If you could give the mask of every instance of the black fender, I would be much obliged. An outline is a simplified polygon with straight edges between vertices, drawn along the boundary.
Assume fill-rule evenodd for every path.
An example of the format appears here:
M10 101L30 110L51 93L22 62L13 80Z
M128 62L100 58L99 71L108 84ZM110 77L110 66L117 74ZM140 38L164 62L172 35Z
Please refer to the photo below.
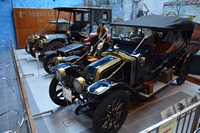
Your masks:
M56 54L56 50L52 50L44 52L44 55L47 56L52 54Z
M51 72L54 73L55 73L57 69L62 68L66 71L66 73L70 71L75 71L79 69L80 70L84 71L84 67L81 65L77 63L78 64L74 64L70 62L66 62L64 63L60 63L57 65L53 67L52 66Z
M73 55L71 56L63 57L63 62L71 62L76 60L80 58L81 57L77 55Z
M48 38L44 40L45 45L46 44L50 43L54 41L58 41L57 40L64 43L68 40L68 36L65 34L58 33L54 34L44 34L49 37Z
M176 67L175 74L178 75L180 74L180 71L185 64L188 63L189 63L190 58L191 54L192 53L188 53L186 52L182 54L179 58L175 64L175 69Z
M103 95L109 93L111 91L113 91L117 89L121 89L126 91L127 90L132 90L130 91L134 92L134 89L132 87L125 83L121 82L113 82L106 79L102 79L102 80L96 82L91 85L87 88L87 92L91 95L97 96L98 95Z

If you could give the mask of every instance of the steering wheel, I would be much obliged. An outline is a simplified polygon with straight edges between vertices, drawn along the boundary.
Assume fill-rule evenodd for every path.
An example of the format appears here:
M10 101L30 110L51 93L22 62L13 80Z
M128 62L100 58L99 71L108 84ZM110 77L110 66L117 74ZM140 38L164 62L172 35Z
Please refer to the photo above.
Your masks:
M85 32L80 31L79 34L84 37L88 38L89 36L89 34Z

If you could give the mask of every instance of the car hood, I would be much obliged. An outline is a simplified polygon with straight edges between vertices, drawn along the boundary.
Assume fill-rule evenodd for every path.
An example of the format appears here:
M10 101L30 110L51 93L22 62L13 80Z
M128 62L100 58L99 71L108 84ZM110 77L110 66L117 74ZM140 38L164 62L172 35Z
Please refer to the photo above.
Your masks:
M117 64L118 64L122 61L121 60L119 57L111 56L113 55L109 55L107 56L106 56L88 65L85 70L83 76L86 80L88 83L89 84L90 84L94 82L99 80L100 79L105 78L110 75L113 71L111 68ZM106 69L106 73L105 71ZM107 71L108 70L110 71Z

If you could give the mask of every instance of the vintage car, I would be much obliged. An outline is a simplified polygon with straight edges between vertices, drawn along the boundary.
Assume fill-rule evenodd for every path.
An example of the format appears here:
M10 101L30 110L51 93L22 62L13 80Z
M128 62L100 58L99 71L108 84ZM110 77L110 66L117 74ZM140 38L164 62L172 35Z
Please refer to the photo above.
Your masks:
M84 66L89 65L90 61L88 61L87 52L89 52L90 48L90 43L93 37L96 36L96 33L92 32L94 33L89 33L89 37L85 39L84 39L82 44L76 44L78 43L68 45L58 49L57 51L46 56L45 60L44 58L43 66L45 71L50 74L55 73L55 70L60 67L62 67L62 64L60 63L66 63L71 62L71 63L75 61L83 56L85 57L78 62L80 66L81 63L83 67ZM107 34L106 40L104 45L101 49L101 51L105 51L108 47L109 45L108 43L110 39L110 34Z
M57 51L53 50L45 52L44 55L44 59L43 57L44 62L43 64L44 68L47 73L51 73L50 70L55 64L55 63L53 60L54 57L61 55L61 56L78 55L82 55L85 51L89 45L92 37L93 37L97 27L97 21L100 19L104 20L106 27L109 28L112 20L112 10L109 8L89 7L84 7L80 8L76 7L71 7L73 8L56 8L57 10L62 11L64 10L69 12L71 11L72 12L73 11L75 15L73 17L73 21L74 19L73 25L69 28L72 30L68 33L70 33L70 43L76 44L80 47L66 46L66 48L62 48ZM83 49L80 51L81 47Z
M96 30L95 25L97 20L100 19L104 19L105 23L110 23L111 21L111 17L112 11L110 8L92 7L56 7L58 8L54 8L58 13L57 20L53 22L56 24L56 30L55 32L50 34L48 33L35 34L28 37L28 42L25 49L29 48L29 53L34 57L35 57L35 53L38 53L39 57L43 57L54 53L53 51L54 51L62 47L72 43L82 43L82 40L88 37L88 34L95 30ZM69 16L70 20L62 19L60 22L59 20L63 13L68 13L70 17ZM44 52L52 50L51 51L44 54Z
M66 31L68 31L70 26L69 26L70 24L68 20L66 19L57 19L59 20L50 21L48 26L45 27L39 31L35 34L32 35L28 37L28 39L27 43L25 47L26 52L30 54L34 57L35 57L36 52L40 58L43 57L44 52L50 50L55 50L64 46L69 42L69 40L67 36ZM51 28L55 28L54 30Z
M130 104L131 100L136 100L138 96L146 100L150 98L155 94L173 81L176 81L179 86L184 83L188 74L190 52L188 52L186 47L190 41L194 27L194 23L188 19L171 16L147 15L133 20L111 23L112 30L111 31L111 38L113 42L109 49L101 54L102 57L98 60L86 66L83 71L80 66L67 64L62 68L57 68L55 76L50 83L49 90L49 94L52 101L56 104L63 106L68 105L75 100L77 100L79 104L74 113L78 115L81 113L91 113L93 120L93 124L92 126L95 133L115 133L119 130L126 119L129 112Z

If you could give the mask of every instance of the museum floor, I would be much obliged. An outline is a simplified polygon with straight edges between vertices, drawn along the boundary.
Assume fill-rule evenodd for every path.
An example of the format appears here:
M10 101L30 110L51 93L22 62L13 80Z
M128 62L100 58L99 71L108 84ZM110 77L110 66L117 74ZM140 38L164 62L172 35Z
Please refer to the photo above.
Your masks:
M38 62L35 58L31 57L31 55L27 54L24 49L19 50L15 50L20 65L21 73L24 75L34 74L34 76L27 76L23 78L26 90L27 95L31 110L32 114L35 114L51 110L53 110L53 114L49 113L34 117L35 125L38 133L92 133L91 129L92 127L92 120L87 115L83 114L77 116L73 113L77 105L76 103L71 105L67 107L61 107L57 105L52 102L49 96L49 90L48 90L50 82L53 76L48 74L43 70L43 66L42 62ZM179 86L171 84L165 88L160 92L156 94L156 101L137 112L133 114L129 115L119 132L120 133L138 133L142 130L160 121L161 121L161 117L160 112L172 105L183 99L186 99L193 95L197 95L200 100L200 86L192 83L187 80L183 85ZM10 62L9 74L8 76L11 80L14 85L15 92L14 94L4 80L0 80L1 91L0 92L0 113L4 112L11 109L19 109L23 110L23 107L19 92L19 87L11 53L10 51L1 51L0 55L1 55L3 62ZM10 123L6 123L0 119L0 133L6 130Z

